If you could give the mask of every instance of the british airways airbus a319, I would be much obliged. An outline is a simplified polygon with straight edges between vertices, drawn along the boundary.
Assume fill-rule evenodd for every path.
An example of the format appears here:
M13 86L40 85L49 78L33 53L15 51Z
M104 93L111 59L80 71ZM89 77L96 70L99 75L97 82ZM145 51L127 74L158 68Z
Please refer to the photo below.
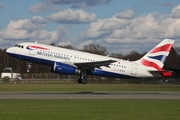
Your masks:
M169 39L165 39L151 50L145 55L140 59L136 61L128 61L105 56L98 55L84 52L57 47L42 44L38 43L24 42L9 48L6 51L10 56L33 63L37 63L47 65L52 67L51 71L60 74L70 74L72 75L79 74L79 78L77 79L78 83L85 84L88 82L87 75L88 74L103 76L107 77L122 78L138 78L161 77L171 77L173 73L171 71L167 71L163 69L163 66L165 61L168 56L171 49L174 43L174 40Z

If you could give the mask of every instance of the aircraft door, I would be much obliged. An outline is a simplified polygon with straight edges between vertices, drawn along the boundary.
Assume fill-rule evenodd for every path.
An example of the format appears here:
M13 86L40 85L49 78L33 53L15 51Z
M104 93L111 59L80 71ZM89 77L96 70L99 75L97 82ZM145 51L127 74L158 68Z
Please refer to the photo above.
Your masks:
M131 74L133 75L137 75L137 73L138 65L134 63L132 65L132 69Z
M35 55L35 50L33 49L29 51L30 56L31 55Z

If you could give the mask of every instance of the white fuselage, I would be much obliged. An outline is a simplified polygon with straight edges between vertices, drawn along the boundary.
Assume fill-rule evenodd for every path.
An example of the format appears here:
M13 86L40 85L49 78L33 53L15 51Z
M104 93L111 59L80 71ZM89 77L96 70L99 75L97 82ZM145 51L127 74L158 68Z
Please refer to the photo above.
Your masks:
M74 50L71 50L63 48L46 45L43 44L26 42L27 43L21 43L13 47L7 49L7 53L14 57L31 62L43 64L48 65L53 67L54 63L58 62L74 66L76 67L75 63L80 63L78 64L85 63L90 63L100 61L113 60L118 61L112 63L107 66L103 66L103 65L97 68L96 69L95 67L91 74L109 77L117 77L121 78L132 77L153 77L153 75L147 71L151 69L153 69L143 65L139 62L137 61L133 61L133 62L120 59L93 54Z

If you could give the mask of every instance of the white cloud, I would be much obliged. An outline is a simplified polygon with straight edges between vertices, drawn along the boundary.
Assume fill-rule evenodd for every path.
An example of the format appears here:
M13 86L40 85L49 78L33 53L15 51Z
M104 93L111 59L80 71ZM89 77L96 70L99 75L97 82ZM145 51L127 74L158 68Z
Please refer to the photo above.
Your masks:
M118 21L120 20L118 20L114 17L111 18L106 20L101 26L99 30L102 31L109 31L117 29L124 29L125 25L124 26L125 23L124 22L127 22L125 21L123 22L123 20L120 22Z
M71 45L71 41L61 41L63 42L59 42L58 45L62 46Z
M81 49L86 45L88 45L92 43L94 41L90 40L85 40L87 41L81 42L78 46L78 48Z
M175 38L180 37L179 31L180 27L180 21L178 20L167 17L159 16L159 18L157 18L155 17L156 13L148 13L150 14L140 16L136 18L129 20L124 20L118 19L114 17L107 19L99 20L95 22L91 23L91 24L81 36L88 39L90 38L95 39L100 37L103 39L107 40L107 42L120 42L122 41L121 38L125 42L124 40L128 38L128 39L131 38L131 40L146 39L156 38L160 39L165 38L171 38L174 36ZM112 33L108 36L105 35L108 35L105 33ZM127 40L128 43L131 41Z
M32 39L36 40L35 39L38 41L41 41L47 43L48 43L47 40L51 40L52 34L50 32L43 30L35 30L31 33L32 35Z
M0 31L1 41L5 41L10 43L11 45L16 44L17 44L17 40L18 42L27 41L38 41L42 43L46 43L48 44L56 42L54 43L56 43L60 41L65 37L68 32L63 26L59 26L55 31L47 31L42 29L45 27L40 24L35 24L31 23L31 21L27 19L19 19L21 20L11 21L9 24L4 30ZM1 47L5 48L4 47L4 46L0 46Z
M31 20L32 23L43 24L45 24L49 22L49 20L40 16L34 16Z
M82 10L78 10L66 9L57 13L51 15L46 18L39 16L35 16L31 19L25 19L13 21L12 20L9 24L4 30L0 31L0 37L1 35L0 41L4 41L8 42L8 40L12 44L18 40L18 42L27 40L30 41L38 41L49 44L52 43L58 43L64 45L71 45L74 47L81 48L85 45L91 43L95 44L99 44L107 48L109 53L119 52L124 54L128 53L132 50L136 50L139 52L146 52L149 50L161 41L166 38L176 39L176 40L180 38L180 20L173 18L178 18L179 14L179 10L180 6L178 6L172 9L172 15L163 15L159 13L152 13L141 15L137 17L134 16L134 12L130 10L116 14L110 18L96 20L96 15L92 13L88 13ZM71 24L90 23L78 37L72 38L66 36L70 33L67 29L71 31L71 27L67 28L63 27L67 25L57 27L57 29L53 31L49 31L45 30L46 24L50 22L55 22L53 21L60 23ZM123 13L129 13L127 16ZM73 25L74 28L78 26Z
M26 20L25 23L23 23L21 27L17 29L19 29L31 31L44 28L46 26L43 24L39 24L33 23L29 20Z
M180 18L180 5L178 5L178 6L172 9L172 13L171 17L174 18Z
M134 11L132 10L126 10L128 11L121 12L116 15L117 18L122 19L133 19L134 17Z
M23 25L27 23L28 21L27 19L25 20L11 21L7 27L7 28L3 30L0 32L0 36L4 39L14 39L12 40L17 39L15 40L22 39L20 40L25 39L29 39L30 36L28 35L28 31L23 29L21 29Z
M41 12L49 12L47 11L55 9L53 5L51 4L41 3L39 3L35 5L30 7L28 11L32 13L37 14Z
M52 35L50 40L51 42L52 43L62 41L68 33L68 31L64 28L66 27L60 26L55 30L56 31L51 32L51 36ZM49 42L49 40L46 41Z
M127 53L132 49L136 50L140 52L148 52L146 51L148 47L151 48L159 42L166 38L176 39L180 38L180 20L169 17L169 15L162 15L158 13L149 13L149 14L138 16L140 17L135 17L131 19L121 19L117 18L117 14L111 18L106 19L102 19L91 23L87 28L80 36L81 39L85 39L89 40L89 39L93 40L93 43L98 44L104 44L106 48L113 50L108 52L120 51L124 51L126 53ZM114 47L117 46L118 44L118 47ZM123 47L126 46L126 48ZM129 50L126 49L129 48Z
M80 35L81 38L86 39L96 39L102 37L106 36L104 35L108 35L112 32L110 31L109 31L105 30L107 31L103 30L101 32L101 27L106 21L106 19L102 20L99 20L95 22L91 23L91 25L87 28L85 32Z
M87 7L100 5L103 4L107 4L111 2L113 0L45 0L47 4L48 3L56 5L59 4L64 4L62 5L66 4L73 5L70 7L77 8L83 8Z
M57 13L55 13L49 16L48 18L52 21L54 21L60 23L76 24L84 23L88 23L94 21L96 18L96 14L92 13L88 13L80 9L78 10L73 11L72 9L66 9L61 11L60 11Z

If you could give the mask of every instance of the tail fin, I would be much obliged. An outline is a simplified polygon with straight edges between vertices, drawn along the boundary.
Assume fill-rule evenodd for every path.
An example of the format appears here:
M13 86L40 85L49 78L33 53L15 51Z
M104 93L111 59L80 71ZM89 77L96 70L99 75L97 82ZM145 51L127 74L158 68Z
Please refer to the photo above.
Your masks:
M166 39L164 40L155 47L144 56L139 60L143 65L149 67L151 69L158 70L158 71L162 70L162 66L163 67L167 57L168 57L170 51L174 43L174 40L168 39Z

